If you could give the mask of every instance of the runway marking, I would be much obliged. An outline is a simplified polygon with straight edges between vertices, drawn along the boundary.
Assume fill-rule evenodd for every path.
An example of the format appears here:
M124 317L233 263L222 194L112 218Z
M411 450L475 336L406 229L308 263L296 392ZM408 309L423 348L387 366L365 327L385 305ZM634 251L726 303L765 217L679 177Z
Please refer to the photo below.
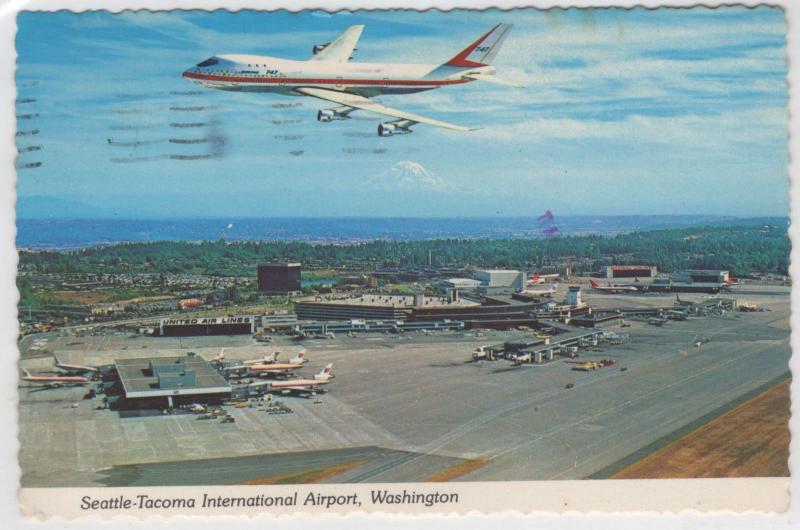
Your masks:
M561 432L566 429L579 425L584 422L612 412L620 410L631 404L642 400L667 389L687 382L697 378L709 372L732 364L740 359L763 351L763 347L761 350L753 350L723 362L716 363L702 370L695 372L689 376L662 386L617 405L605 408L592 415L567 425L552 430L551 432ZM544 434L529 440L494 455L493 459L504 455L536 442L548 436L548 434ZM788 337L786 340L788 344Z
M709 372L729 365L743 358L757 353L761 354L768 345L758 350L753 350L712 365L687 377L662 386L620 404L608 407L592 415L566 425L557 427L526 441L493 455L489 458L490 462L500 457L568 429L611 412L616 411L664 390L697 378ZM456 440L463 437L477 428L516 409L520 409L541 399L561 392L560 388L543 396L536 396L519 402L515 402L501 408L489 411L460 426L446 434L420 447L420 454L414 458L401 460L394 465L387 465L379 473L398 468L423 456L429 455ZM611 372L608 377L615 375L619 376L620 372ZM788 343L789 338L780 341Z
M613 451L616 448L612 447L602 452L592 453L592 456L572 466L573 468L565 469L553 475L549 476L546 480L552 480L562 476L566 473L580 466L583 466L592 461ZM738 385L733 389L724 392L725 395L731 394L736 395L739 389L751 384L753 381L747 381ZM662 425L658 425L638 433L632 438L634 439L640 438L660 428ZM614 435L629 431L630 430L640 426L637 424L630 425L631 426L615 430ZM602 442L613 437L613 435L596 441Z

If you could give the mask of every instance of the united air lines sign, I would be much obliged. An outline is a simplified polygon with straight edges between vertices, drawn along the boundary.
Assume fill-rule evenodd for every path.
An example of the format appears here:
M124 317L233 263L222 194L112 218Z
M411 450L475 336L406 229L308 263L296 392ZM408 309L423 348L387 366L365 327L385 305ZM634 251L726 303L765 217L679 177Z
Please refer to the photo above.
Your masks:
M254 316L229 316L227 317L207 317L185 318L171 318L161 319L160 326L179 326L202 325L215 325L238 324L247 324L252 325L254 321Z
M160 335L165 336L224 334L240 334L253 333L255 329L255 317L251 315L232 315L234 316L165 318L160 320Z

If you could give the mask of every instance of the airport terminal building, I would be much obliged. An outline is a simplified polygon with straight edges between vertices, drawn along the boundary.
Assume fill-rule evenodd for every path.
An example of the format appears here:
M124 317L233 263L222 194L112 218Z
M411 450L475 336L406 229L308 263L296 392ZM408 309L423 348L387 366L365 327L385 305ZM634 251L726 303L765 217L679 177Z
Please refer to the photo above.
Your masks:
M602 276L608 279L633 278L646 278L651 279L656 277L658 273L657 267L648 265L612 265L610 266L606 266L601 273Z
M366 294L361 296L345 298L331 299L314 298L295 301L295 311L299 320L330 320L337 321L353 319L402 321L411 320L415 311L422 308L467 307L479 306L479 303L463 299L457 300L445 297L421 295Z
M472 300L451 295L447 297L420 295L369 294L358 297L334 299L313 299L299 300L295 302L295 310L299 319L309 321L334 321L359 320L422 323L434 323L461 322L465 328L476 328L483 327L500 329L524 325L531 325L534 320L533 313L540 305L538 301L530 299L516 299L511 296L499 295L484 298L482 303Z
M107 402L112 408L127 409L170 408L193 403L214 404L230 398L232 390L227 380L201 357L191 353L186 356L140 358L116 360L114 364L117 379L107 393Z

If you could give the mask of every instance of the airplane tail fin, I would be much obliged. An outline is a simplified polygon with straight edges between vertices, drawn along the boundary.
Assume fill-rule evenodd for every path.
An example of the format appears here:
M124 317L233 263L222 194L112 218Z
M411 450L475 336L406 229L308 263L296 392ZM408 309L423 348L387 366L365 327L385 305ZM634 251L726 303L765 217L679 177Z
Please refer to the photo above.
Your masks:
M329 363L323 369L320 373L315 376L315 379L321 381L326 381L333 378L334 376L332 372L332 368L333 364Z
M447 66L456 67L471 68L489 65L496 56L506 37L512 26L508 24L499 24L460 52L444 64Z
M594 279L590 279L590 283L592 287L598 287L599 285Z

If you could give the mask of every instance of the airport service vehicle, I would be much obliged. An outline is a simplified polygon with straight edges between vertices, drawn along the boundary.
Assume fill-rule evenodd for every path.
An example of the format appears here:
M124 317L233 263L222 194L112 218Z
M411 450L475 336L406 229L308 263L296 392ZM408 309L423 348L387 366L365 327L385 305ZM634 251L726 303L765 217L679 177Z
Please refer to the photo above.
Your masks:
M457 131L470 131L471 129L384 106L369 98L387 94L409 94L477 81L482 81L511 86L519 86L495 77L496 70L491 64L512 27L506 24L500 23L445 63L437 65L382 63L349 63L364 25L352 25L332 42L315 46L310 59L299 61L267 56L237 54L213 56L184 71L183 77L206 88L230 91L276 93L284 95L313 97L338 106L318 111L316 120L323 122L349 119L352 111L363 110L395 118L378 126L378 135L383 137L411 133L411 126L421 123Z
M601 367L601 364L593 361L576 361L566 360L565 363L576 365L572 367L575 370L588 371L592 371L596 370Z
M81 376L72 376L68 375L58 376L46 376L32 375L28 370L24 369L23 370L24 375L19 378L23 381L30 382L45 388L56 388L64 386L75 386L88 384L91 380L87 377Z
M487 359L492 361L496 359L495 355L489 350L488 350L483 346L479 346L472 354L472 361L477 361Z
M631 292L639 292L640 288L636 286L632 285L621 285L613 284L609 282L607 285L603 286L593 279L590 279L590 283L593 289L593 290L606 293L613 294L617 294Z
M72 375L78 375L95 374L99 371L97 368L89 366L77 365L69 364L60 362L57 356L54 355L54 365L66 373Z
M525 353L527 354L520 355L513 357L512 361L514 365L520 365L526 363L531 363L532 361L532 357L531 353Z

